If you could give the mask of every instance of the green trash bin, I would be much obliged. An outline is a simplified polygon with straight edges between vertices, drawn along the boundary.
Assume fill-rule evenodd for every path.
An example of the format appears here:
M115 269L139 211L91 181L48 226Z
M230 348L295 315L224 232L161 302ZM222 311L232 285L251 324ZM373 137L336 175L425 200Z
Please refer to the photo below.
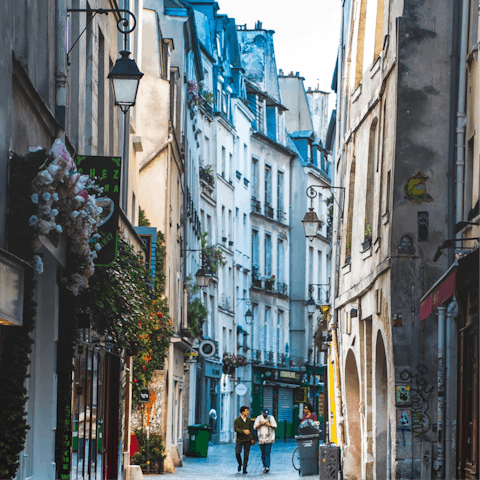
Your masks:
M189 434L189 455L197 457L207 457L208 447L209 440L210 436L211 427L207 425L203 424L194 425L188 426Z

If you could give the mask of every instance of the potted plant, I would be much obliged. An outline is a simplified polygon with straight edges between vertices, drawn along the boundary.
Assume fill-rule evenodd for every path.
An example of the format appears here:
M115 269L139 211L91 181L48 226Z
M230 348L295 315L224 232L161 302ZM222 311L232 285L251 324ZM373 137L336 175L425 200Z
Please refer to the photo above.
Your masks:
M352 235L351 228L347 226L346 233L346 252L345 257L346 255L346 259L345 263L350 265L351 259L351 255L352 239Z
M274 290L275 283L276 279L275 275L271 275L270 277L266 279L266 289L269 290Z
M362 252L366 251L367 250L371 247L372 243L372 229L367 216L365 216L364 236L364 240L362 243Z

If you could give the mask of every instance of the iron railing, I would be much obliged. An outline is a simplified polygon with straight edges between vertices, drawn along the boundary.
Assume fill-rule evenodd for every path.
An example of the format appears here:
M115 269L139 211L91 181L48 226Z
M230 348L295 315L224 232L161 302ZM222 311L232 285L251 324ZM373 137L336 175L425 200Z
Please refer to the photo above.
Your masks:
M280 211L282 210L277 210L277 218L279 222L285 222L286 220L286 212Z
M264 212L265 216L272 219L274 218L274 210L270 205L266 204L265 203Z
M277 288L277 292L281 295L288 296L288 285L285 283L279 283Z
M280 365L285 366L286 364L286 354L284 353L278 353L277 355L278 361L276 362Z
M252 197L251 202L252 210L254 213L258 213L261 214L261 202L254 197Z
M264 354L264 359L265 357L264 363L269 364L273 364L274 362L274 352L270 351L265 351Z
M252 350L252 363L257 363L255 364L261 363L262 352L259 350L254 350L256 349Z
M200 167L199 172L200 179L204 181L208 184L213 187L214 185L214 176L206 171L203 167Z

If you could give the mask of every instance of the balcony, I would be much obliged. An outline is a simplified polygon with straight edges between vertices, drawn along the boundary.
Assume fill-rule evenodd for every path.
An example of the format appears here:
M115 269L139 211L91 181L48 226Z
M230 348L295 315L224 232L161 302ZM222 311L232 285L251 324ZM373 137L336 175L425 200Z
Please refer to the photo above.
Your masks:
M275 291L275 280L265 280L265 289L269 291Z
M277 220L282 223L286 222L287 216L286 217L286 212L280 211L282 210L277 210Z
M264 215L269 218L274 219L274 210L270 205L266 204L265 204L264 211Z
M274 364L274 352L270 351L265 351L264 354L265 359L264 362L266 364Z
M261 363L262 357L262 352L259 350L252 350L252 363L257 364Z
M286 358L287 358L285 353L278 353L277 356L277 364L282 366L286 366Z
M263 288L262 281L260 278L252 278L252 287L253 287L261 289Z
M214 185L214 176L202 167L200 167L199 172L200 179L204 181L208 184L213 187Z
M281 295L286 296L288 296L288 285L285 283L279 283L277 288L277 292Z
M262 213L261 208L261 202L254 197L252 197L251 202L252 211L255 213L261 214Z

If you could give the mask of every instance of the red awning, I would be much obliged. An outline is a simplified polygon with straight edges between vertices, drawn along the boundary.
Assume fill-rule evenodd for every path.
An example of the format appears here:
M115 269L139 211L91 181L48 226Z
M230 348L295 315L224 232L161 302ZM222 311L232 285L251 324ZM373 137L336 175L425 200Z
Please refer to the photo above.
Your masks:
M420 313L419 318L421 322L430 315L433 311L444 303L448 298L454 294L456 285L456 268L454 268L452 272L438 284L420 305Z

